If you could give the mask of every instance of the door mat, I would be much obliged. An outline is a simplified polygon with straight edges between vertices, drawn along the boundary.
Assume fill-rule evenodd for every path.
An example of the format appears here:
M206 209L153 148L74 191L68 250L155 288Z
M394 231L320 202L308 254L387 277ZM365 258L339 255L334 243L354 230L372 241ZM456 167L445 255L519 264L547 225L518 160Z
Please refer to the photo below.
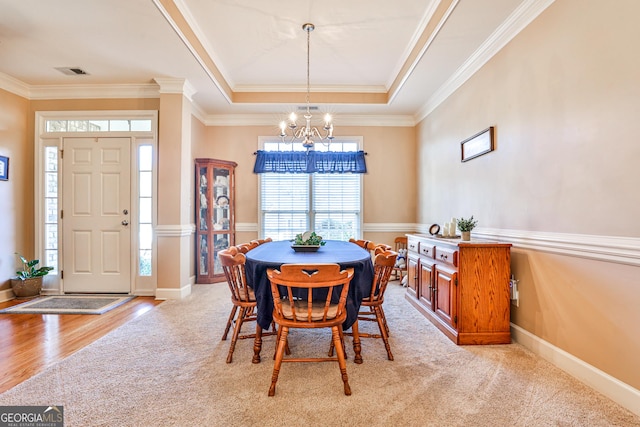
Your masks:
M102 314L117 307L136 297L134 296L107 296L85 295L80 296L76 295L64 295L62 296L50 296L40 297L24 303L0 310L0 313L17 314Z

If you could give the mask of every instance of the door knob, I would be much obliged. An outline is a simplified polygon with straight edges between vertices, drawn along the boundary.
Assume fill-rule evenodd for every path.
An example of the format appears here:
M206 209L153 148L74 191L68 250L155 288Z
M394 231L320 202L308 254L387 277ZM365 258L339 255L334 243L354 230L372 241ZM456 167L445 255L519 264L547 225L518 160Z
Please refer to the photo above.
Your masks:
M124 219L126 220L124 220L120 223L125 226L128 226L129 224L128 220Z

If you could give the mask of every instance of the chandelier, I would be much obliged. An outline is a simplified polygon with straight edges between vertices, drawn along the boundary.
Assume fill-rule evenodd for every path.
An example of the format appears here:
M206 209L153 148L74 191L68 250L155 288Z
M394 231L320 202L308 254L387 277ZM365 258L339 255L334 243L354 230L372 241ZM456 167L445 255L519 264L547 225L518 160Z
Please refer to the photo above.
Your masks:
M306 103L306 112L304 116L306 123L304 127L298 127L296 114L293 111L289 116L289 123L284 121L280 122L280 136L285 143L301 142L304 148L311 149L314 145L316 139L328 145L333 138L333 127L331 115L327 113L324 117L324 124L322 128L323 133L316 127L311 127L311 122L312 116L310 112L310 80L309 78L310 34L316 27L310 23L304 23L302 29L307 32L307 80Z

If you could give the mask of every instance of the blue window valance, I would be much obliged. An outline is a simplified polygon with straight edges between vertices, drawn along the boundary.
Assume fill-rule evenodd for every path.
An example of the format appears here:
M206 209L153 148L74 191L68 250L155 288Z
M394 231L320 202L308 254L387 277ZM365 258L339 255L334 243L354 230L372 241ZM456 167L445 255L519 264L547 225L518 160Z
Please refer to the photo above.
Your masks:
M288 151L284 152L260 150L256 152L256 161L254 167L254 173L363 173L367 173L364 151L350 152L323 152L309 151L305 152L297 151Z

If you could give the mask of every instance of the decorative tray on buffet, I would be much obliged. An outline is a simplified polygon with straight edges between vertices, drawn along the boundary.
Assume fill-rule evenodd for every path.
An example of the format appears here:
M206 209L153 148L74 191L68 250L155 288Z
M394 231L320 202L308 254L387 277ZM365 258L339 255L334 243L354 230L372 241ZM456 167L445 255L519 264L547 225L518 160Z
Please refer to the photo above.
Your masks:
M461 235L449 236L444 236L441 234L436 234L435 237L445 239L460 239L461 237Z

